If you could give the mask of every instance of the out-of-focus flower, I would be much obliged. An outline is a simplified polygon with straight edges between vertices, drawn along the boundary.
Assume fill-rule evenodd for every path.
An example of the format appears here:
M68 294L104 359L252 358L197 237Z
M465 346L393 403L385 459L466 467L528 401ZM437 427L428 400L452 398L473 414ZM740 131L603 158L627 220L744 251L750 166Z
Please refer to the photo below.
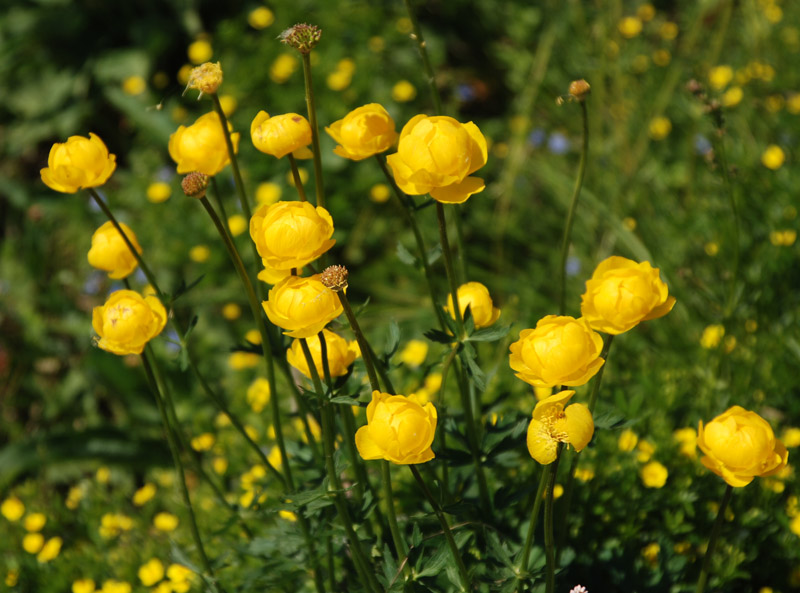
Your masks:
M148 483L145 484L135 492L132 498L132 502L135 506L140 507L144 505L154 497L156 493L156 486L152 483Z
M234 321L240 317L242 312L241 308L238 304L234 303L226 303L223 307L221 311L223 318L229 321Z
M95 582L91 579L78 579L73 582L71 589L72 593L95 593Z
M372 201L378 203L384 203L389 199L390 195L390 189L388 185L380 183L381 184L375 184L370 190L369 196Z
M40 174L42 181L53 190L63 193L75 193L80 189L102 186L110 177L116 167L116 156L109 153L104 143L97 135L90 133L88 138L80 136L72 136L64 143L55 143L51 148L48 159L48 167L41 169Z
M638 263L632 260L617 256L611 256L598 265L591 278L586 284L586 291L582 296L581 313L591 327L596 330L615 335L628 331L642 321L659 318L671 311L675 303L675 298L668 295L667 285L660 279L658 268L653 268L649 262Z
M575 392L568 390L557 393L538 403L534 409L527 433L527 444L528 450L533 459L544 465L550 464L556 459L558 443L571 444L578 453L588 444L594 434L594 425L591 412L585 405L577 403L566 405Z
M145 587L151 587L163 579L165 574L165 570L162 562L157 558L152 558L138 568L138 578Z
M682 456L692 459L696 458L696 446L697 434L695 429L691 427L676 429L673 433L673 437L679 444L679 451Z
M287 81L297 68L298 64L298 60L294 55L284 53L277 57L270 67L269 75L271 80L276 83L281 84Z
M259 205L270 205L276 202L280 199L282 192L281 188L278 184L270 182L263 182L258 185L256 189L256 200Z
M39 553L44 544L44 537L41 533L35 532L37 533L29 533L24 536L22 542L22 548L29 554L34 555Z
M660 551L660 544L654 542L647 545L642 551L642 555L645 560L651 565L655 565L657 563Z
M37 555L37 561L42 564L50 562L57 557L60 553L63 542L61 537L56 536L47 540L41 550Z
M243 370L248 368L252 368L258 365L261 357L257 354L252 352L236 351L230 354L228 361L229 367L234 370Z
M668 136L672 128L671 122L667 117L659 116L650 121L648 130L651 138L657 141L662 140Z
M93 308L92 326L98 335L97 346L109 352L120 355L131 354L140 354L147 342L161 333L166 323L167 315L165 308L155 296L143 297L132 290L120 290L111 294L104 305Z
M398 137L395 127L395 123L384 107L376 103L372 103L360 107L348 113L344 118L333 123L324 129L338 144L333 151L338 155L356 161L364 159L386 151L394 144Z
M24 520L24 527L26 531L31 532L37 532L42 530L45 525L47 521L47 517L42 513L31 513L26 516Z
M206 62L192 69L187 83L186 90L195 89L200 91L199 99L204 94L211 94L216 93L223 80L223 73L219 62L214 63L210 62Z
M409 341L399 354L400 361L406 365L415 368L423 364L427 355L429 349L427 341L413 339Z
M661 488L665 485L668 475L668 471L666 467L657 461L652 461L641 467L639 474L644 486L648 488Z
M191 260L198 263L202 263L206 262L210 258L211 252L210 248L206 245L196 245L191 248L189 252L189 256Z
M406 80L400 80L393 87L391 93L392 98L394 101L402 103L411 101L416 97L417 91L413 84Z
M122 89L126 94L136 96L141 94L146 90L147 86L145 81L141 76L136 75L130 76L124 79L122 83Z
M583 318L577 320L571 317L550 315L540 319L535 328L522 330L518 340L510 345L510 367L517 372L515 376L536 387L552 387L557 385L578 386L587 383L597 372L604 363L604 359L600 358L603 342L599 334L593 331Z
M354 346L355 342L349 342L337 334L323 328L327 353L328 364L331 377L345 376L356 357ZM307 377L311 379L311 373L299 339L295 339L287 352L287 362ZM321 343L318 334L307 338L307 344L319 377L324 377Z
M232 236L236 237L240 235L245 232L248 228L248 223L247 219L243 216L239 214L236 214L229 217L227 222L229 230Z
M764 166L772 170L777 170L785 163L785 154L779 145L770 145L763 153L761 157L761 161Z
M160 203L169 199L172 190L170 184L163 182L153 182L148 187L146 193L147 199L152 203Z
M626 16L618 23L618 30L622 36L629 39L635 37L641 33L642 29L642 22L638 17L632 16Z
M323 329L325 325L337 317L344 311L338 296L320 281L321 275L318 274L308 278L289 276L269 290L268 300L263 302L264 309L271 322L285 330L285 335L296 338L306 338L314 335Z
M181 126L170 137L168 148L170 156L177 164L177 172L182 174L196 172L211 176L216 175L230 162L229 156L219 115L215 112L210 112L201 116L190 126ZM231 133L231 139L234 149L234 153L238 153L239 133ZM228 129L232 131L232 127L228 121Z
M9 522L16 522L25 514L25 506L19 498L13 496L4 500L0 506L0 512Z
M111 222L107 221L96 230L91 239L91 247L87 256L90 265L108 273L109 278L116 279L125 278L134 271L138 263L125 242L121 234ZM143 252L133 231L125 223L119 223L122 230L139 253Z
M638 462L643 463L647 463L652 457L656 449L655 445L651 441L644 439L640 439L637 445L638 452L636 457Z
M261 30L270 26L274 22L275 18L274 14L269 8L262 6L251 11L248 15L248 24L255 29Z
M166 532L170 532L175 530L179 523L178 517L168 512L158 512L153 519L153 524L156 529Z
M226 117L229 117L235 112L238 105L237 99L233 95L227 94L223 95L219 95L220 106L222 110Z
M794 427L788 427L783 431L781 440L787 448L792 448L800 446L800 428Z
M359 428L354 439L359 453L364 460L383 459L398 464L417 464L427 462L435 457L431 447L435 433L437 421L437 410L431 402L421 406L414 396L392 395L374 390L372 396L372 400L367 407L367 425Z
M196 437L192 438L190 443L192 448L196 451L201 452L210 450L215 444L216 440L213 434L206 432Z
M211 45L206 39L199 39L189 45L187 52L188 57L193 64L201 64L210 60L213 55L213 50Z
M295 158L311 158L312 154L306 147L312 143L312 132L309 122L301 115L294 113L289 113L273 116L262 110L255 117L251 123L251 139L255 147L262 152L280 158L291 152Z
M628 452L633 451L637 444L639 439L635 432L629 429L625 429L620 435L618 439L617 445L619 450L624 452Z
M700 421L698 431L697 445L705 455L701 460L704 466L721 477L731 486L740 487L747 485L756 477L764 477L774 475L786 465L788 457L788 451L781 441L776 439L769 423L757 414L738 406L734 406L705 425Z
M725 329L723 325L719 324L712 324L705 328L701 337L700 342L701 346L706 349L715 349L720 343L725 334Z
M710 69L708 77L711 87L717 90L722 90L732 81L734 73L732 68L728 65L720 65Z
M482 283L474 282L468 282L458 287L457 292L460 312L463 317L468 306L474 321L474 325L476 329L490 326L496 322L499 317L501 312L498 308L493 306L493 302L488 290ZM454 310L452 294L448 294L447 304L445 308L449 315L454 318Z
M271 395L271 391L269 381L263 377L259 377L254 380L247 389L246 396L247 403L255 413L260 413L266 406L269 402Z
M132 589L131 585L129 583L122 581L118 581L114 579L107 579L103 584L100 593L131 593Z

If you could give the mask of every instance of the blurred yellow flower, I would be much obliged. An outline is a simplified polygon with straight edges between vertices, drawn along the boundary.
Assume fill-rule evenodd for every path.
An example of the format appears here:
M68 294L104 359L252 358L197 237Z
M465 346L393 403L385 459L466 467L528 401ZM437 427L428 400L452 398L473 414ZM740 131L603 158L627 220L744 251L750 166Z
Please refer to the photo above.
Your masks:
M618 439L617 445L619 450L624 452L628 452L633 451L637 444L639 439L635 432L629 429L625 429L620 435Z
M37 532L42 530L45 525L47 521L47 517L42 513L31 513L26 516L24 520L24 527L26 531L31 532Z
M490 326L496 322L500 315L501 311L496 307L494 307L493 302L488 290L482 283L474 282L468 282L458 287L457 292L460 312L463 317L467 308L469 305L475 328L478 329ZM454 318L454 310L452 294L448 294L447 303L445 309L450 316Z
M792 448L800 446L800 428L794 427L787 427L783 432L781 440L787 448Z
M281 197L282 191L279 185L271 182L261 182L256 189L256 200L259 205L270 205L278 201Z
M110 539L117 536L123 531L127 531L131 530L133 526L133 522L131 518L125 515L117 513L106 513L101 518L101 522L98 531L101 537L105 539Z
M257 413L261 413L269 402L271 394L269 382L267 379L260 377L254 380L247 389L246 396L247 403L254 412Z
M651 138L657 141L664 139L668 136L672 128L672 124L668 118L662 116L654 118L650 121L648 130Z
M308 182L309 176L308 171L302 167L298 167L298 175L303 186ZM293 174L290 170L286 175L286 181L291 187L295 187L295 182Z
M83 497L83 489L79 486L72 486L69 490L66 498L65 505L68 509L73 510L78 508L79 504Z
M168 532L174 531L178 527L179 521L178 517L172 514L165 512L158 512L153 519L153 524L155 528L161 531Z
M37 556L37 561L40 563L48 563L57 557L60 553L63 542L61 537L56 536L51 538L46 542Z
M153 182L148 187L146 191L147 200L153 203L162 203L170 198L172 190L170 184L163 182Z
M17 584L19 576L19 569L9 569L6 574L4 581L7 587L12 588Z
M96 230L92 236L90 249L87 255L88 262L93 267L108 273L109 278L114 279L126 278L137 268L138 262L131 252L122 235L111 222L107 221ZM142 254L142 249L133 231L124 223L118 223L123 231L138 253Z
M349 87L352 81L352 74L339 70L330 73L326 78L326 85L332 90L337 91L341 91Z
M546 465L555 461L559 443L565 443L573 446L576 452L580 452L590 441L594 433L594 425L591 412L584 404L574 403L568 406L566 404L576 392L567 390L555 394L537 403L532 414L532 419L527 430L527 446L531 457L541 464Z
M769 145L762 154L761 161L764 166L772 170L777 170L785 163L785 153L778 145Z
M245 232L248 228L248 223L247 219L243 216L239 214L235 214L228 218L228 227L230 231L231 235L235 237L240 235Z
M724 92L720 100L723 107L733 107L741 102L743 95L743 91L741 87L737 86L733 86Z
M109 153L107 147L97 135L90 133L88 138L81 136L70 136L65 143L55 143L51 148L48 158L48 167L40 169L40 176L45 185L58 192L65 193L75 193L80 189L91 188L101 186L110 178L116 167L116 156Z
M378 53L382 51L385 47L385 42L383 38L379 36L374 36L369 39L367 44L370 51L374 53Z
M641 553L643 557L650 565L656 565L660 551L660 545L654 542L649 544L643 549Z
M553 499L555 500L559 498L563 495L564 491L564 487L560 484L555 484L553 490Z
M28 533L23 537L22 544L23 549L29 554L37 554L42 548L44 544L44 536L40 533Z
M130 95L134 96L142 94L146 89L146 81L140 76L135 75L127 77L123 80L122 85L123 92Z
M201 64L210 60L213 55L213 50L211 45L206 39L200 39L190 44L187 51L187 55L190 61L194 64Z
M251 11L248 15L248 24L255 29L261 30L271 25L275 19L274 13L268 8L264 6L261 6Z
M792 246L796 240L798 234L793 230L782 230L780 231L772 231L770 234L770 242L776 246Z
M334 122L324 130L338 143L333 152L342 157L357 161L385 152L394 144L398 137L394 121L383 106L377 103L370 103L357 108L346 114L344 118Z
M22 518L25 512L25 506L19 498L13 496L4 500L0 506L0 512L8 521L15 522Z
M792 518L789 524L790 531L800 538L800 513Z
M223 318L229 321L237 320L241 315L241 308L239 304L233 303L226 303L223 307L221 311Z
M103 466L97 469L95 477L99 483L105 484L109 482L110 478L110 468Z
M285 83L298 67L298 59L292 54L283 53L275 60L270 67L269 75L271 80L279 84Z
M211 433L206 432L196 437L192 438L190 443L192 448L196 451L201 452L210 450L214 445L216 441L215 436Z
M167 577L174 584L188 583L194 579L194 573L186 566L178 564L171 564L167 569Z
M424 383L424 388L431 392L438 392L441 387L443 377L440 372L433 372L425 378Z
M679 30L677 24L673 22L666 22L661 25L659 32L660 36L665 40L672 40L676 38L678 34Z
M704 250L706 254L712 257L716 256L719 252L719 244L715 242L709 242L704 245Z
M656 449L655 445L651 442L647 440L643 439L638 441L637 448L637 461L641 463L645 463L649 461Z
M95 593L95 582L91 579L78 579L73 582L71 589L72 593Z
M228 460L223 457L215 457L212 461L212 467L215 473L219 475L225 474L228 468Z
M100 593L131 593L132 589L131 585L124 581L118 581L114 579L107 579L103 584Z
M417 91L413 84L406 80L399 80L393 87L391 93L392 98L394 101L402 103L411 101L416 97Z
M240 351L236 351L231 353L228 359L228 366L233 370L243 370L248 368L252 368L259 364L261 357L256 353Z
M413 339L410 340L399 354L400 361L406 365L415 368L421 366L424 362L428 352L429 347L427 341Z
M156 493L156 486L152 483L146 483L141 488L137 489L132 498L132 502L134 506L141 507L153 498Z
M654 52L652 58L654 64L661 67L665 67L670 63L671 59L671 55L669 51L664 49L659 49Z
M386 184L381 183L373 185L370 191L369 196L372 201L378 203L383 203L389 200L390 194L390 187Z
M648 488L662 488L665 484L668 476L668 472L667 468L657 461L653 461L641 467L639 474L644 486Z
M353 347L354 342L350 342L333 332L323 328L322 332L325 338L329 370L331 377L345 376L356 357L356 353ZM295 338L287 352L287 362L307 377L311 379L311 373L305 357L299 340ZM324 373L321 348L321 342L318 334L306 338L308 348L311 354L318 376L324 378Z
M152 558L138 568L138 578L145 587L153 586L164 578L165 572L163 563L157 558Z
M278 515L282 518L291 522L296 522L297 520L297 515L294 513L290 511L286 510L280 510Z
M591 480L595 477L595 471L591 468L577 468L575 472L575 478L582 482L587 482Z
M722 90L732 81L734 73L732 68L728 65L722 65L711 68L709 71L708 79L711 87L717 90Z
M197 245L192 247L189 251L189 256L191 260L198 263L202 263L206 262L210 258L211 252L210 248L206 245Z
M218 174L230 161L228 151L220 118L216 112L209 112L197 118L193 124L187 127L182 125L170 136L168 150L171 157L177 164L177 172L183 174L197 172L212 176ZM231 133L231 141L234 149L234 153L238 153L240 133ZM228 129L232 130L232 125L228 121Z
M720 324L712 324L705 328L701 337L700 342L701 346L706 349L715 349L720 343L725 334L725 328Z
M622 36L629 39L635 37L641 33L642 29L642 22L638 17L632 16L627 16L620 20L618 24L618 30Z
M697 434L695 429L691 427L676 429L673 433L673 439L679 443L679 451L681 455L692 459L696 458L696 444Z
M642 5L638 7L637 12L637 16L643 21L647 22L653 19L656 13L655 7L651 4L647 3Z
M226 94L219 96L219 100L222 110L226 117L230 117L236 110L238 103L237 99L232 95Z

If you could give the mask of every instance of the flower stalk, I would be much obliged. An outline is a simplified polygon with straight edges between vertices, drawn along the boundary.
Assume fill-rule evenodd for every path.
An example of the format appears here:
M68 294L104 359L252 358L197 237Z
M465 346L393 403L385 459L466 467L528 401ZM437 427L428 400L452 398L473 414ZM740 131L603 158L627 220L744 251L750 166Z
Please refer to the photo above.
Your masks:
M554 593L556 562L556 549L553 530L553 508L554 504L553 495L558 466L560 457L563 450L563 444L559 443L558 450L555 461L546 467L547 475L547 481L544 514L544 534L546 565L546 593Z
M223 110L217 92L210 94L214 108L219 117L222 127L226 145L232 168L235 183L244 215L248 220L252 217L252 213L245 189L238 162L231 138L231 133L228 127L228 120Z
M695 591L695 593L703 593L708 579L711 559L715 550L722 524L724 520L725 513L732 496L733 486L727 485L714 523L712 529Z
M316 206L326 207L324 193L319 136L319 132L317 122L317 117L311 72L310 52L306 53L301 52L303 68L305 88L305 95L308 115L308 119L312 132L312 147L315 178Z
M307 201L307 199L304 188L299 171L296 160L293 154L289 153L287 156L289 160L291 167L292 174L296 190L297 190L300 201L305 202Z

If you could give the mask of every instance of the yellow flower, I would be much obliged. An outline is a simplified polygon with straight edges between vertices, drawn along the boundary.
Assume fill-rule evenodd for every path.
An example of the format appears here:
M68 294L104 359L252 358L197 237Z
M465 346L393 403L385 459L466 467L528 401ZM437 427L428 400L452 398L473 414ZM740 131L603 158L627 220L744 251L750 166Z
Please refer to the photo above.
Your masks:
M223 80L223 73L219 62L216 63L206 62L201 65L192 69L190 73L186 88L187 90L192 89L196 89L200 91L200 95L216 93Z
M800 537L800 513L791 519L789 526L790 530L797 536Z
M496 322L500 315L500 309L493 306L493 302L488 290L482 283L474 282L468 282L458 287L457 292L459 307L462 317L465 313L467 306L469 306L476 330L477 329L490 326ZM445 308L448 313L454 318L454 310L452 294L448 294L447 304Z
M309 202L281 201L269 206L265 205L258 208L250 220L250 234L265 267L281 270L300 268L318 258L335 244L335 240L331 239L334 229L333 219L325 208L312 206Z
M673 22L666 22L660 26L659 33L663 39L668 40L672 40L676 38L678 34L679 30L677 24Z
M734 73L732 68L728 65L720 65L710 69L708 77L711 87L717 90L720 90L724 88L732 81Z
M102 587L99 593L131 593L132 589L131 585L129 583L122 581L118 581L114 579L109 579L104 582Z
M668 472L667 468L657 461L653 461L641 467L639 474L644 486L648 488L662 488L665 484L668 476Z
M211 252L210 248L205 245L196 245L191 248L189 252L189 256L191 260L198 263L202 263L206 262L210 258Z
M109 278L116 279L125 278L133 272L138 264L119 231L115 228L112 222L107 221L96 230L91 239L91 247L88 253L88 261L90 265L103 271L108 272ZM138 252L143 252L133 231L125 223L120 223L120 227Z
M595 477L595 471L591 468L578 468L575 472L575 478L583 482L587 482L591 480Z
M332 377L345 376L356 357L356 353L353 347L354 342L349 342L337 334L323 329L327 351L329 369ZM287 362L307 377L311 379L311 374L299 339L295 339L287 352ZM321 344L318 334L307 338L307 343L319 377L324 377L324 371L322 363Z
M642 551L642 555L647 562L652 565L656 565L660 551L660 545L654 542L647 545Z
M787 448L792 448L800 446L800 428L792 427L788 427L783 432L781 440Z
M170 156L177 164L177 172L183 174L197 172L212 176L220 172L230 161L221 121L216 112L210 112L198 117L191 126L180 126L170 137L168 147ZM231 133L231 140L234 149L234 153L238 153L239 133ZM232 127L228 121L228 128L232 131Z
M262 110L255 117L252 121L250 130L252 143L261 152L280 158L291 152L295 158L310 158L313 154L306 148L312 141L312 132L309 122L301 115L294 113L287 113L271 117L268 113Z
M148 341L160 334L166 324L167 316L166 310L159 300L153 296L143 297L131 290L120 290L111 294L104 305L93 308L92 326L99 336L97 346L109 352L120 355L131 354L140 354Z
M284 334L294 338L306 338L314 335L323 329L325 325L340 315L343 311L341 303L336 294L320 282L321 275L317 274L308 278L289 276L271 289L268 295L268 300L261 303L271 322L285 330Z
M587 383L597 372L605 361L599 356L604 342L598 333L593 331L583 317L577 320L568 316L549 315L539 320L535 329L526 329L521 331L518 341L510 344L510 367L517 372L515 376L536 387L552 387L558 385L578 386Z
M59 555L63 542L61 537L56 536L51 538L46 542L37 556L37 561L40 563L47 563L54 559Z
M567 390L555 394L537 403L532 414L532 419L527 430L527 447L531 457L541 464L546 465L556 460L558 443L571 444L578 453L590 442L594 432L594 425L591 412L585 405L577 403L564 406L576 392Z
M135 76L130 76L123 80L122 87L123 92L130 95L135 96L142 94L146 89L146 81L140 76L133 75Z
M282 518L291 522L296 522L297 520L297 515L294 513L290 511L286 510L280 510L278 515Z
M391 195L389 185L380 183L374 185L370 190L369 196L372 201L378 203L383 203L387 201Z
M342 119L333 123L324 129L338 144L334 150L337 155L356 161L362 160L388 150L395 142L398 136L395 127L395 122L381 104L371 103L353 110Z
M48 159L48 167L40 170L41 179L49 188L62 193L75 193L80 189L101 186L108 180L116 167L116 156L109 153L107 148L103 142L97 135L90 133L88 138L80 136L72 136L64 143L55 143L51 148Z
M29 513L25 518L24 523L24 527L26 531L31 532L37 532L42 530L45 525L47 521L47 517L42 513Z
M30 554L37 554L42 548L44 544L44 536L40 533L28 533L23 537L22 546L25 551Z
M248 368L252 368L258 365L261 358L258 354L252 352L236 351L230 354L228 361L229 367L234 370L243 370Z
M6 574L4 581L7 587L12 588L17 584L19 576L19 569L9 569Z
M96 478L99 483L105 484L109 482L110 478L110 469L105 466L101 466L96 472Z
M619 436L617 445L619 450L625 452L629 452L633 450L636 446L638 442L638 437L635 432L629 429L625 429Z
M638 451L637 455L637 459L640 463L644 463L648 462L651 458L656 449L655 445L651 442L647 440L643 439L638 442L637 447Z
M4 500L0 506L0 512L9 522L16 522L25 514L25 506L19 498L13 496Z
M697 433L695 429L690 427L675 430L673 433L673 437L679 444L679 451L681 455L693 459L697 457L696 449Z
M165 512L160 512L153 517L153 524L159 531L169 532L173 531L178 527L179 521L178 517L172 514Z
M720 100L721 104L725 107L733 107L741 102L743 96L743 92L742 88L738 86L734 86L725 91L722 96Z
M248 16L248 24L255 29L263 29L271 25L275 19L274 14L268 7L261 6L251 11Z
M74 486L69 489L66 499L65 504L68 509L73 510L77 509L83 497L83 489L79 486Z
M285 83L291 75L296 69L298 65L298 59L292 54L282 54L271 64L269 75L271 80L279 84Z
M226 458L222 457L215 457L212 461L212 466L214 471L219 475L225 474L228 468L228 462Z
M282 192L281 187L277 184L270 182L263 182L258 185L256 189L256 200L259 205L270 205L276 202L280 199Z
M761 161L764 166L772 170L776 170L780 168L785 161L785 155L783 150L778 145L769 145L762 155Z
M195 64L200 64L204 62L207 62L212 58L213 52L211 45L206 39L200 39L190 44L187 51L187 54L191 62Z
M626 38L632 38L640 34L642 30L642 21L637 17L630 16L622 18L618 25L618 29L622 36Z
M228 227L230 231L231 235L235 237L240 235L245 232L248 228L248 224L247 219L243 216L239 214L235 214L228 218Z
M413 84L406 80L401 80L394 85L391 92L392 99L397 102L407 102L413 100L416 96L417 92Z
M739 406L733 406L704 426L701 420L699 424L697 444L705 455L701 460L704 466L723 478L730 486L739 487L749 484L755 476L764 477L778 473L787 463L788 451L780 440L776 439L769 423L754 412L746 410Z
M356 445L360 455L364 460L383 459L401 465L423 463L435 458L431 447L435 434L437 419L437 410L431 402L421 405L414 396L392 395L374 390L372 394L372 400L367 407L367 424L358 429L355 438Z
M661 116L662 117L657 117L651 120L649 126L649 134L652 139L658 141L667 137L672 129L672 124L668 118Z
M188 567L178 564L171 564L167 569L167 578L175 584L190 582L194 577L194 573Z
M461 124L455 119L445 116L430 117L420 114L411 119L404 127L401 133L397 152L386 158L398 185L406 194L415 195L429 194L441 203L463 203L473 194L483 191L485 185L482 179L469 176L487 163L487 146L486 139L474 123Z
M352 83L352 74L345 71L337 70L328 75L326 79L327 86L332 90L337 91L341 91L347 88Z
M214 445L216 440L213 434L209 433L204 433L196 437L192 438L190 443L192 448L196 451L200 452L210 450Z
M260 377L254 380L248 388L246 394L247 403L255 413L260 413L269 402L271 394L269 382L267 379Z
M654 319L664 316L672 309L675 303L675 298L669 295L667 285L660 279L658 268L653 268L649 262L636 263L632 260L617 256L611 256L598 265L590 280L586 282L586 292L582 295L581 312L588 323L593 329L614 335L628 331L642 321Z
M230 117L236 110L238 103L235 97L231 95L225 94L227 95L220 95L219 98L220 106L222 110L226 117Z
M237 320L241 315L241 308L238 304L234 303L228 303L223 306L221 311L223 318L229 321Z
M144 505L154 497L156 493L156 486L151 483L146 483L133 494L132 501L135 506L140 507Z
M424 362L428 352L428 343L421 340L410 340L399 354L400 359L405 365L413 367L419 367Z
M725 327L719 324L712 324L705 328L701 337L700 342L701 346L706 349L715 349L720 343L725 334Z
M72 593L95 593L95 582L91 579L79 579L74 581L71 589Z
M154 585L163 579L165 572L163 564L158 558L152 558L144 564L138 569L138 577L145 587L149 587Z
M171 195L171 186L165 182L153 182L148 187L146 191L147 200L153 203L161 203L167 200Z

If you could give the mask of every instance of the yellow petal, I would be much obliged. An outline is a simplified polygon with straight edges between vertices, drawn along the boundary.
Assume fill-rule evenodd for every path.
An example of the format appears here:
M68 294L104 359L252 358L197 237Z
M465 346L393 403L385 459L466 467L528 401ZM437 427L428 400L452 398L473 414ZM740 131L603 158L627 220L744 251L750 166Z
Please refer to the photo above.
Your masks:
M468 177L459 183L455 183L444 187L435 188L430 191L431 196L438 201L444 203L463 203L472 195L480 192L485 189L485 184L482 179L475 177Z
M564 412L566 416L566 430L569 440L568 442L579 452L590 442L594 432L594 425L591 411L584 404L576 403L567 407Z

